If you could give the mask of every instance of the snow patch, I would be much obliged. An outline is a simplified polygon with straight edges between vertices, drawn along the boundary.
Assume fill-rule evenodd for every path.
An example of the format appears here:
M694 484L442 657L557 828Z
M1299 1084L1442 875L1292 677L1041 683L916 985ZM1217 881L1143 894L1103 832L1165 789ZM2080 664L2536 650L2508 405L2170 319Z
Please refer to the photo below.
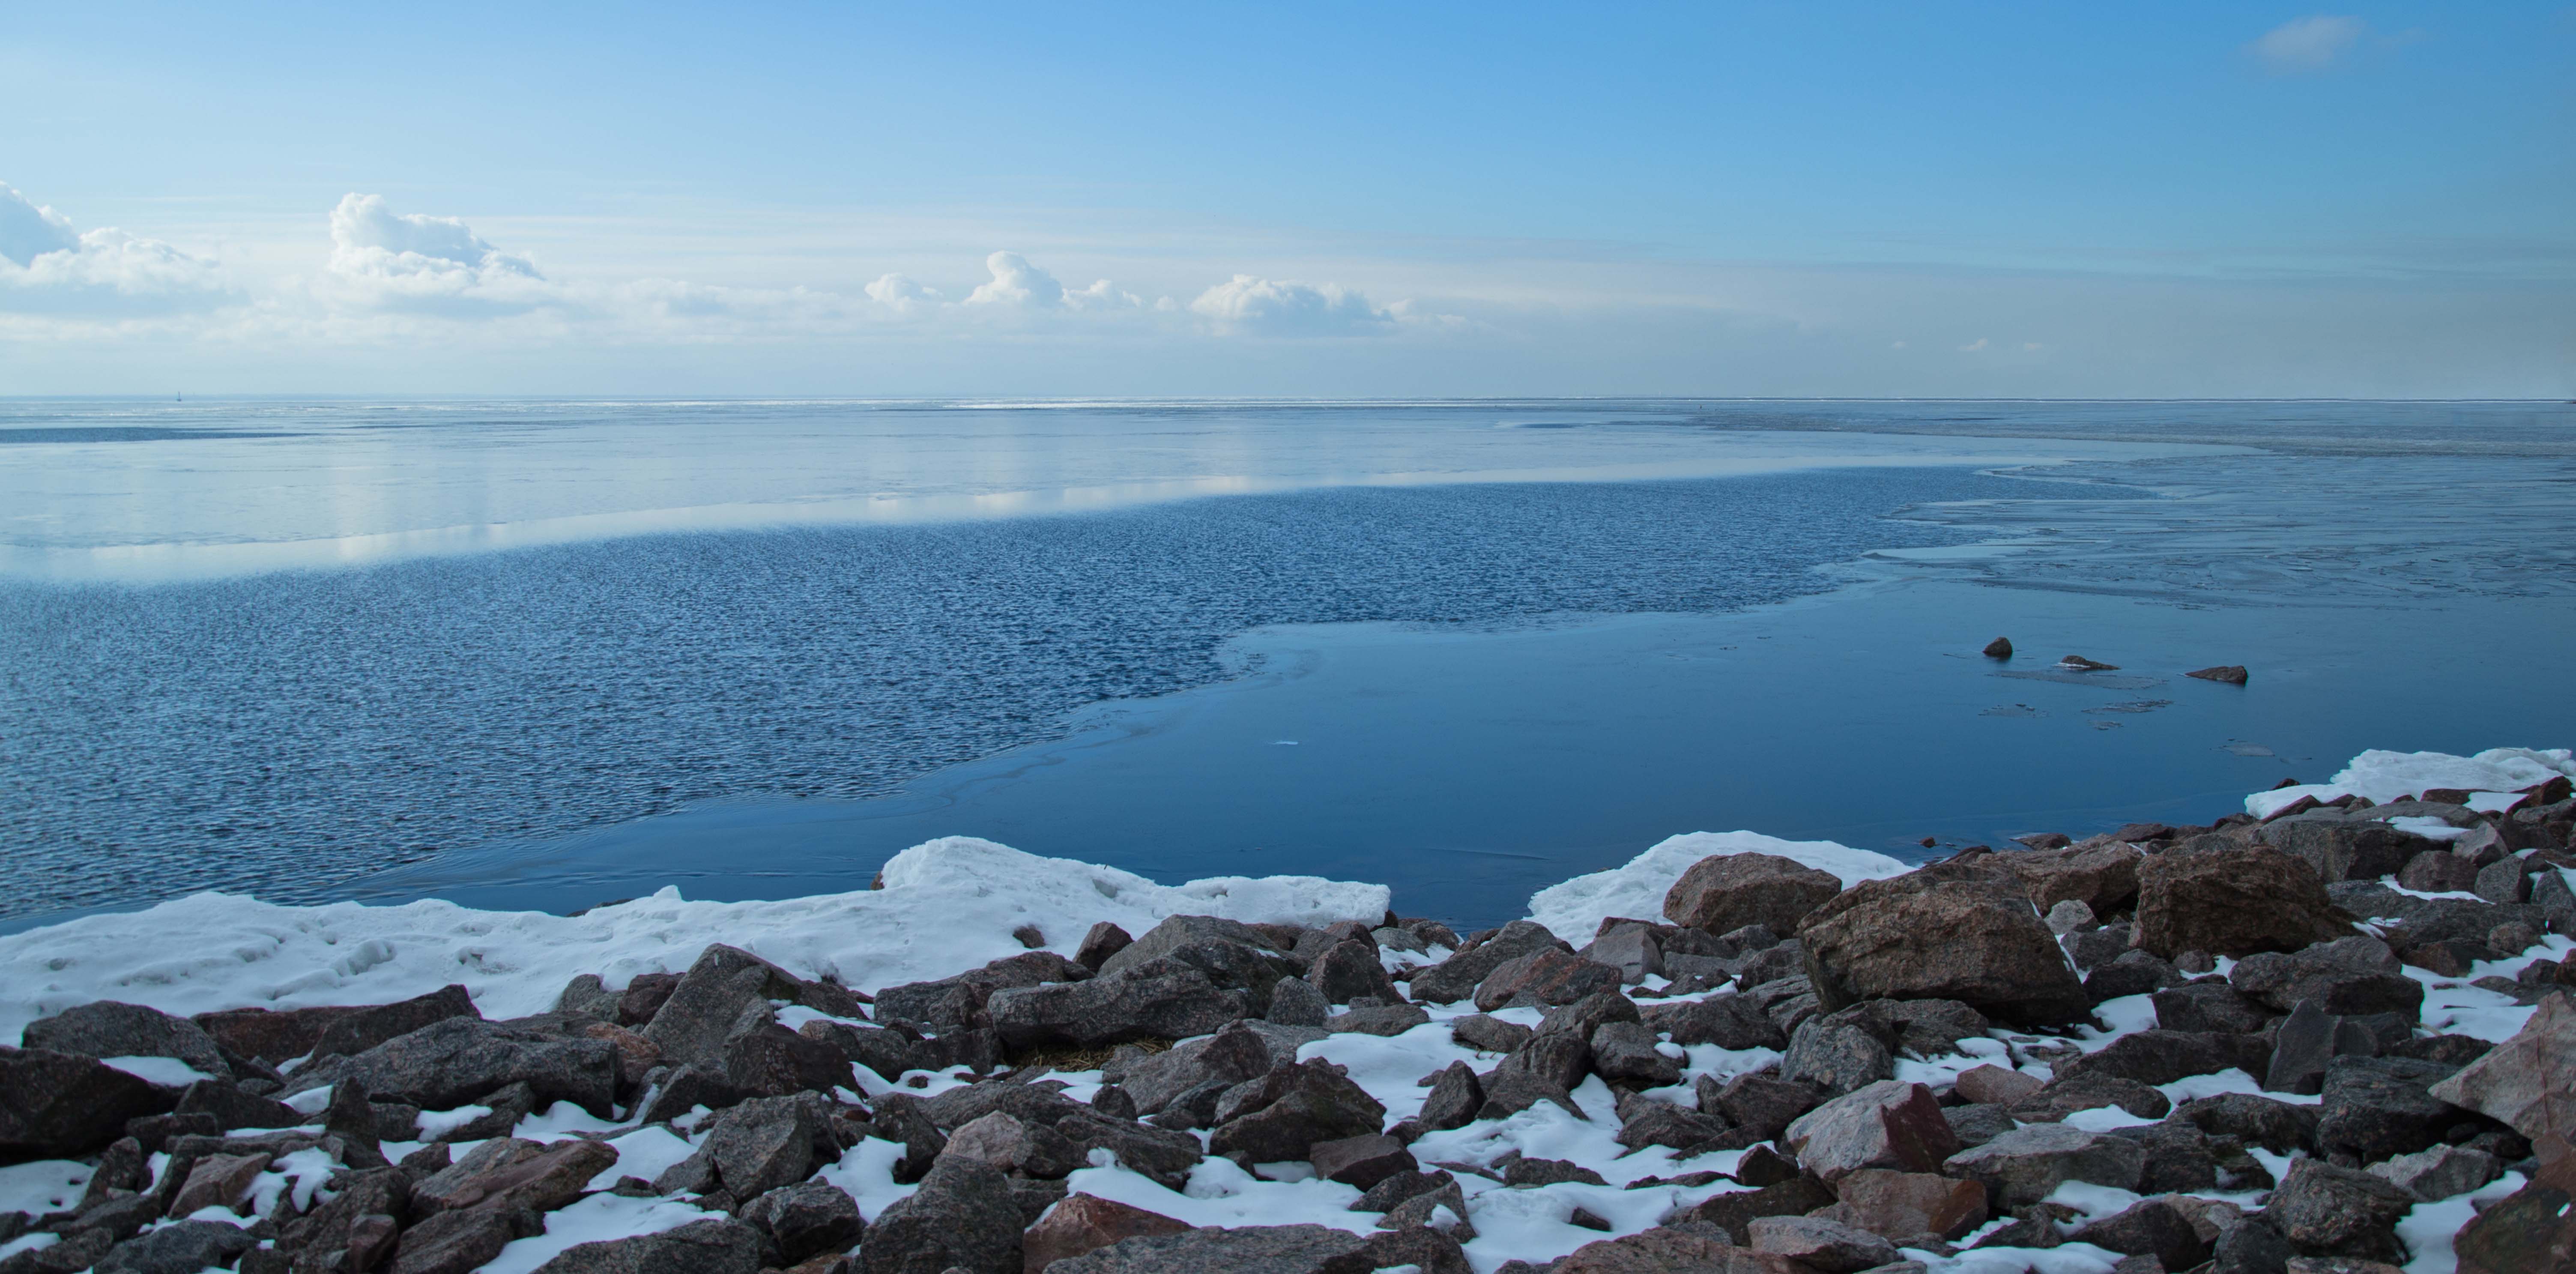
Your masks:
M1903 874L1913 867L1889 856L1825 841L1788 841L1747 831L1724 833L1697 832L1669 837L1621 867L1575 877L1532 895L1530 918L1563 939L1580 945L1591 941L1604 918L1623 917L1661 922L1665 895L1690 867L1710 856L1746 853L1771 854L1834 874L1846 884Z
M216 1078L174 1058L151 1056L119 1056L99 1059L103 1064L146 1081L158 1087L183 1088L191 1084Z
M2473 806L2500 809L2519 799L2511 794L2560 776L2576 778L2576 751L2557 749L2498 748L2463 757L2437 752L2402 753L2380 750L2364 751L2328 783L2293 786L2249 795L2244 801L2245 812L2264 819L2309 795L2323 803L2354 793L2380 804L2437 787L2471 791Z
M463 983L487 1017L499 1019L547 1012L574 973L597 972L612 990L641 973L682 971L712 942L739 944L805 977L830 978L862 990L947 976L1025 950L1012 931L1034 924L1052 949L1070 956L1092 923L1108 919L1137 934L1173 914L1205 914L1243 921L1319 925L1348 920L1375 925L1387 911L1388 887L1303 876L1221 877L1168 886L1120 869L1028 854L976 838L950 836L907 849L885 864L882 889L782 900L728 903L684 901L676 888L576 917L473 910L435 899L388 907L348 903L285 907L238 895L204 893L132 913L91 916L0 938L0 1041L16 1041L27 1023L85 1002L120 999L184 1016L225 1008L381 1004Z

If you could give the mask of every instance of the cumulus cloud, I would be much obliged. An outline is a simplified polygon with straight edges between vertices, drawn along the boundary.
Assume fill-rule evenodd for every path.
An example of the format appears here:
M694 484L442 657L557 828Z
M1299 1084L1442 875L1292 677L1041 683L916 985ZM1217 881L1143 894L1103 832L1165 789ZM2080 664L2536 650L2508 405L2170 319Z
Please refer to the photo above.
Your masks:
M973 290L963 304L1031 309L1079 309L1131 308L1143 304L1137 296L1121 291L1105 278L1079 290L1068 290L1055 277L1017 252L995 251L985 261L991 279Z
M381 196L350 193L333 210L329 219L333 248L329 262L330 275L356 298L387 307L451 311L523 310L562 300L529 258L503 252L473 233L461 219L392 212Z
M864 291L871 300L900 312L908 313L919 307L938 303L940 293L900 273L887 273L868 285Z
M67 217L34 202L9 185L0 182L0 310L97 317L128 317L211 308L237 298L216 264L164 243L109 227L78 233Z
M2328 68L2357 46L2369 29L2361 18L2346 16L2312 15L2287 21L2250 43L2246 49L2275 73L2292 74L2321 71Z
M1349 336L1382 330L1396 322L1393 311L1372 306L1363 295L1334 284L1311 285L1293 281L1273 281L1239 273L1227 282L1209 288L1191 303L1189 309L1214 323L1220 330L1272 336Z

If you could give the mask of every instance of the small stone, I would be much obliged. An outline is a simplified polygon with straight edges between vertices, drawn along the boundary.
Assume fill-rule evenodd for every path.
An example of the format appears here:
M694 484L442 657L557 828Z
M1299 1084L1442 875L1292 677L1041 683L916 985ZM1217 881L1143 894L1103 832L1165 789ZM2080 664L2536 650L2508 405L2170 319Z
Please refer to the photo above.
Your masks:
M1102 921L1095 923L1086 934L1073 958L1074 962L1096 972L1109 959L1133 943L1134 939L1124 929L1112 922Z
M859 1241L866 1228L856 1203L847 1193L823 1180L815 1179L777 1188L745 1204L740 1217L772 1235L786 1263L793 1264L825 1252L846 1252Z
M2042 1088L2044 1081L2021 1071L2008 1069L1991 1064L1981 1064L1959 1074L1954 1089L1967 1102L1981 1104L2010 1104L2027 1097Z
M1944 1159L1958 1153L1958 1143L1930 1090L1922 1085L1886 1079L1819 1106L1788 1125L1784 1139L1806 1169L1828 1184L1867 1167L1923 1172L1938 1171Z
M2264 1209L2264 1219L2278 1228L2294 1249L2306 1253L2402 1262L2408 1257L2394 1230L2395 1223L2418 1201L2410 1192L2368 1173L2342 1168L2314 1157L2296 1160Z
M2092 926L2096 919L2092 908L2081 900L2068 899L2055 903L2048 911L2045 920L2050 931L2059 936Z
M1927 1233L1951 1241L1984 1224L1988 1217L1987 1192L1980 1183L1927 1173L1866 1169L1851 1173L1836 1184L1840 1202L1820 1214L1892 1240L1910 1240Z
M1983 1182L1996 1205L2009 1208L2039 1202L2064 1183L2071 1180L2134 1190L2144 1168L2146 1152L2134 1142L2059 1124L2033 1124L2001 1135L1986 1143L1954 1154L1940 1166L1947 1173Z
M2147 1199L2115 1215L2090 1222L2070 1236L2074 1241L2089 1243L2115 1252L2155 1258L2165 1270L2182 1271L2200 1264L2207 1256L2207 1246L2187 1217L2171 1203L2160 1199Z
M239 1155L209 1155L195 1161L184 1183L172 1198L167 1213L171 1217L184 1218L200 1209L210 1206L236 1210L248 1195L257 1178L269 1165L271 1157L263 1152Z
M1024 1270L1043 1271L1053 1262L1081 1257L1098 1249L1133 1237L1181 1233L1192 1228L1185 1222L1126 1204L1076 1193L1055 1206L1022 1236Z
M2189 671L2184 675L2194 678L2242 686L2248 683L2247 669L2242 666L2227 665L2210 667Z
M2470 1192L2498 1178L2504 1170L2502 1162L2487 1151L2452 1145L2443 1145L2369 1165L2367 1171L2423 1200L2438 1200Z
M1382 1134L1365 1134L1358 1136L1314 1143L1307 1157L1318 1176L1367 1190L1390 1176L1418 1171L1418 1163L1404 1144L1393 1137Z
M2008 660L2013 657L2014 649L2012 644L2007 638L1999 636L1984 647L1982 652L1985 657L2000 660Z
M1480 1081L1474 1071L1463 1062L1453 1062L1436 1075L1420 1116L1424 1128L1435 1131L1454 1129L1473 1121L1485 1100Z

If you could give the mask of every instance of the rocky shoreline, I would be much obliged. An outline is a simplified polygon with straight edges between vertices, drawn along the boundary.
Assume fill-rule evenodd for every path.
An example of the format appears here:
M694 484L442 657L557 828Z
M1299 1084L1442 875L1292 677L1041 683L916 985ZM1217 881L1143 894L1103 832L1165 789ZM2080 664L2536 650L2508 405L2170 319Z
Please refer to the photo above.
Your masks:
M173 980L131 974L26 1021L0 1077L0 1274L711 1271L882 1274L1243 1274L1984 1271L2324 1271L2576 1269L2576 892L2565 754L2557 776L2516 791L2417 789L2385 801L2324 786L2264 798L2208 827L2133 826L2077 842L2053 835L1912 867L1842 848L1749 836L1676 838L1624 869L1541 893L1532 918L1471 935L1394 912L1323 920L1384 892L1270 903L1273 919L1198 914L1176 895L1150 924L1025 922L1008 931L1020 953L869 991L754 928L703 946L679 969L567 968L551 1009L487 1020L472 976L506 961L480 948L449 987L389 1003L162 1011ZM1293 891L1290 877L1201 892L1238 910ZM352 942L344 977L399 957Z

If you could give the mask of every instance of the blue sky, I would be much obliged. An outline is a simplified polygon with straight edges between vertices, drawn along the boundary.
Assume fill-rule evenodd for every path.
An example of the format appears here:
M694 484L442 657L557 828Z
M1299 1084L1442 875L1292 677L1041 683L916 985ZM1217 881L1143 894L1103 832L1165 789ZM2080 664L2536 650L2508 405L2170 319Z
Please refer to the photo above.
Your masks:
M1259 394L1532 393L2571 396L2576 372L2576 6L2502 3L2465 6L1671 6L994 6L973 15L934 8L447 5L431 11L317 5L20 7L0 41L0 299L0 392L149 392L182 381L205 392Z

